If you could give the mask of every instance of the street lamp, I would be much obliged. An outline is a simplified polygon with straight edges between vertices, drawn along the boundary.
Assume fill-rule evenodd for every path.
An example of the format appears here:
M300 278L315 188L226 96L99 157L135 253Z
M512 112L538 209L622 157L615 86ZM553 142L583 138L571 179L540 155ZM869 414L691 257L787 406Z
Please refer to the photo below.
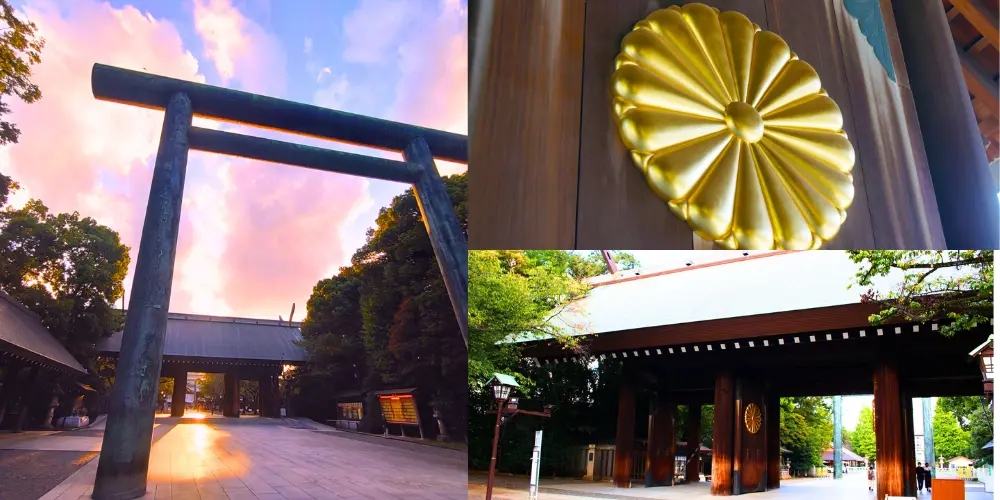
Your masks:
M978 358L980 369L983 376L984 390L988 399L992 399L994 374L993 365L993 335L990 335L987 341L977 347L969 353L970 357Z
M493 441L491 458L486 496L486 500L491 500L493 487L500 428L503 416L505 404L510 398L514 388L519 386L515 379L508 375L495 373L488 383L491 387L497 404L497 416ZM513 403L516 405L516 398Z

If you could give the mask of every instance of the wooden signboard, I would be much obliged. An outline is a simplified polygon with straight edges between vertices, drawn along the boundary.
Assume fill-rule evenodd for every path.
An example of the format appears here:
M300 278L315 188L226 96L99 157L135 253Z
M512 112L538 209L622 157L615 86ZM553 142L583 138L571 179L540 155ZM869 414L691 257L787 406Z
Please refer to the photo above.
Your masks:
M414 425L418 425L419 423L417 416L414 399L412 395L380 395L379 399L383 414L386 422L391 424Z

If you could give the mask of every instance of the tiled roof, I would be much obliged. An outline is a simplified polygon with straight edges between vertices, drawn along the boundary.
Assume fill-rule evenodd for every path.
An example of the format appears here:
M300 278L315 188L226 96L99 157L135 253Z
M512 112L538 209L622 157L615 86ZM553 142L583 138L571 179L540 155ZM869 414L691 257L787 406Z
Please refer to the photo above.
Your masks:
M5 351L31 360L54 369L86 374L87 370L57 341L45 327L37 315L5 293L0 290L0 351Z

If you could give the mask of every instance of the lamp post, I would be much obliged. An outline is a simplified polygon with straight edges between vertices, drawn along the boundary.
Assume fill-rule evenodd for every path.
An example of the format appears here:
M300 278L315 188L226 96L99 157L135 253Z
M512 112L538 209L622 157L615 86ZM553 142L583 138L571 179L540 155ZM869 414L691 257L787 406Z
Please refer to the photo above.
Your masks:
M503 374L495 373L493 377L489 382L497 405L497 415L491 453L491 459L487 487L486 500L491 500L493 487L500 428L504 411L504 407L510 398L514 388L519 386L514 378ZM514 403L516 408L516 398Z
M983 376L984 391L988 400L992 400L993 390L994 373L993 366L993 344L994 336L990 335L986 342L985 342L969 353L970 357L977 358L981 372Z
M546 405L543 412L526 411L518 409L518 397L512 393L519 385L513 377L495 372L488 384L491 388L497 404L497 416L492 448L492 453L487 487L486 500L492 500L492 492L494 480L500 429L503 422L505 413L512 417L518 414L525 414L543 417L551 417L551 405Z

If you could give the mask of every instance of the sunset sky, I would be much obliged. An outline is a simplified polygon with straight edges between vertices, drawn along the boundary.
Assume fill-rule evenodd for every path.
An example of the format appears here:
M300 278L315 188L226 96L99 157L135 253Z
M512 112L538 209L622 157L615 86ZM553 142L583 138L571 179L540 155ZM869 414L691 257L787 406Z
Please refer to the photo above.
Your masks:
M22 16L36 23L47 43L31 79L41 87L43 99L30 105L12 101L12 118L22 131L19 144L0 149L0 170L23 185L15 204L36 196L57 212L77 211L117 230L132 249L132 265L125 283L128 299L163 112L94 100L90 85L91 67L95 62L221 86L465 134L467 130L467 0L200 0L164 1L13 0ZM409 186L196 152L189 155L179 246L170 309L177 312L269 318L286 317L294 301L297 319L304 317L306 300L317 280L334 274L364 242L366 228L373 226L379 209ZM196 125L370 154L397 155L197 119ZM443 175L464 171L465 166L438 162Z

